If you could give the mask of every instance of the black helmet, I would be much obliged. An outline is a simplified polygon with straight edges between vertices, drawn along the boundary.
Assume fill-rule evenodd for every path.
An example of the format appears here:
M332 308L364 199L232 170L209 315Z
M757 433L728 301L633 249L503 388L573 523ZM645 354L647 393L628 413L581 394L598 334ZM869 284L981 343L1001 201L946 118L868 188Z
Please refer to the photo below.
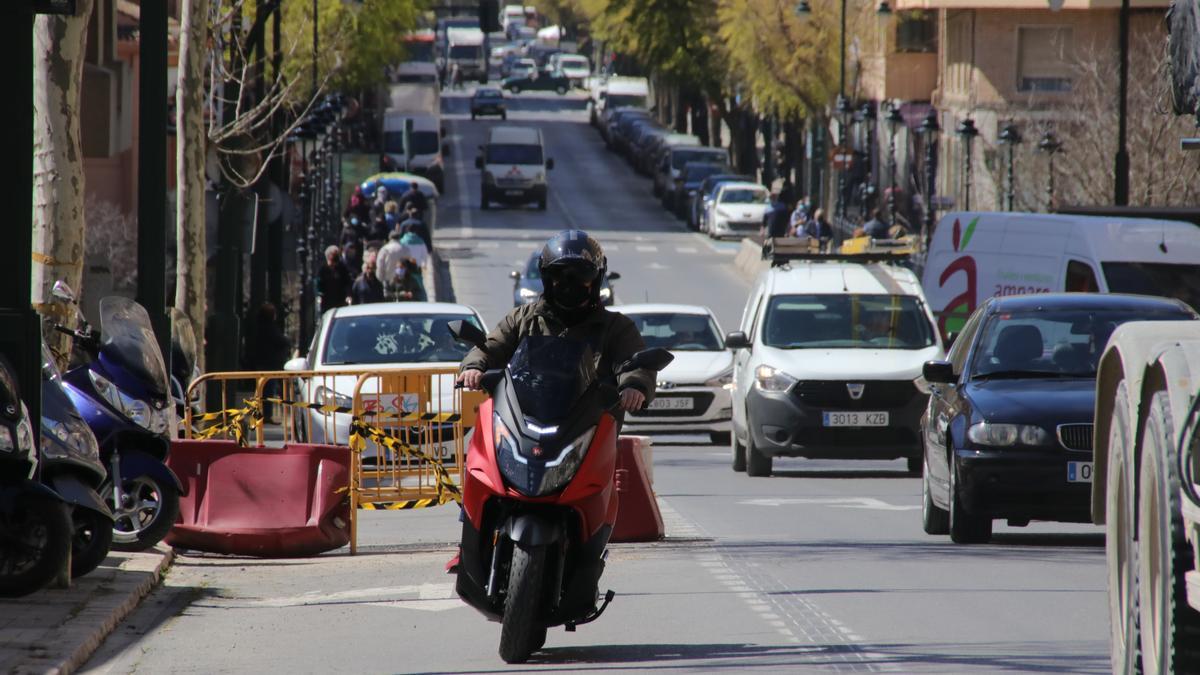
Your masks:
M600 286L607 270L607 262L600 244L583 230L564 230L548 240L542 250L538 266L543 281L545 298L551 303L562 309L578 309L582 305L588 308L599 305ZM584 299L571 292L592 281L590 292L590 302L583 303Z

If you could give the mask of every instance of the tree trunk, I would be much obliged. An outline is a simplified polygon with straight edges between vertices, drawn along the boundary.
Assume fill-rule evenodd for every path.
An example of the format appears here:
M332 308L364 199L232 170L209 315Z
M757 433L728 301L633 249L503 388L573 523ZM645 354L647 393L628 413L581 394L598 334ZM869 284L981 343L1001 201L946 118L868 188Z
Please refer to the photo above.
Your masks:
M190 318L197 340L205 335L206 302L206 162L207 158L206 127L203 115L204 93L204 66L207 55L206 38L209 0L182 0L179 54L179 84L176 95L176 124L178 141L176 150L177 196L176 222L177 238L177 268L174 306ZM197 351L198 366L203 372L205 351L202 346Z
M59 355L69 355L72 339L51 329L52 322L73 323L75 315L60 303L52 303L51 291L56 280L64 280L78 295L82 275L85 247L84 178L80 123L80 96L86 36L93 0L78 0L74 16L38 15L34 24L34 150L32 303L43 317L45 342Z

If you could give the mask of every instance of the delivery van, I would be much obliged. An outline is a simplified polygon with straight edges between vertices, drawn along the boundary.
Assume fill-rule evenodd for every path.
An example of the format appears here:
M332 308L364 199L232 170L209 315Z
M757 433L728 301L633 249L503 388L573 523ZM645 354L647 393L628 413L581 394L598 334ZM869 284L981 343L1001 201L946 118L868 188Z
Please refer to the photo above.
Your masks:
M476 167L481 170L481 182L480 205L485 211L493 201L508 204L524 204L535 202L539 211L547 208L548 189L547 172L554 167L554 160L546 156L541 129L527 127L497 126L490 129L487 144L480 147L481 154L476 158Z
M1009 212L951 212L943 216L934 231L922 273L922 283L943 338L960 330L967 317L988 297L1057 292L1120 292L1179 298L1195 309L1200 307L1200 228L1188 222L1114 216L1089 216Z

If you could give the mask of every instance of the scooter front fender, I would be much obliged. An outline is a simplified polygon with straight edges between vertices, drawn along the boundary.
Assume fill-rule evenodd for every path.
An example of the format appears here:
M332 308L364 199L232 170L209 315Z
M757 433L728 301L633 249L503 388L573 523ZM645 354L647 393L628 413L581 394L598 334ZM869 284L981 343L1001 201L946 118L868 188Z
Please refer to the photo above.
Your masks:
M109 520L114 518L110 509L100 498L96 491L81 481L78 477L71 475L57 475L50 479L54 489L62 498L65 502L73 506L88 509L99 513Z
M501 531L514 542L524 546L542 546L557 542L561 539L563 534L559 525L548 520L535 513L527 513L514 516L507 521Z
M137 450L120 450L120 474L124 480L145 475L174 486L180 494L186 494L182 483L170 468L153 456Z

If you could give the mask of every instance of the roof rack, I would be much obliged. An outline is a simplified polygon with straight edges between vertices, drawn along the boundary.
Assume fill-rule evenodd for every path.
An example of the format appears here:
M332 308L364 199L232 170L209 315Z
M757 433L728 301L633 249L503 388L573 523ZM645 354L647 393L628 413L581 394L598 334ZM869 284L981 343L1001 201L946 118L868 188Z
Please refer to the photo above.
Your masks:
M831 245L830 240L819 240L808 237L791 237L782 239L767 238L762 245L762 259L771 261L771 267L777 267L796 261L839 262L870 263L874 262L905 263L912 250L910 243L902 240L888 241L873 241L848 247L844 244L840 252L827 251Z

